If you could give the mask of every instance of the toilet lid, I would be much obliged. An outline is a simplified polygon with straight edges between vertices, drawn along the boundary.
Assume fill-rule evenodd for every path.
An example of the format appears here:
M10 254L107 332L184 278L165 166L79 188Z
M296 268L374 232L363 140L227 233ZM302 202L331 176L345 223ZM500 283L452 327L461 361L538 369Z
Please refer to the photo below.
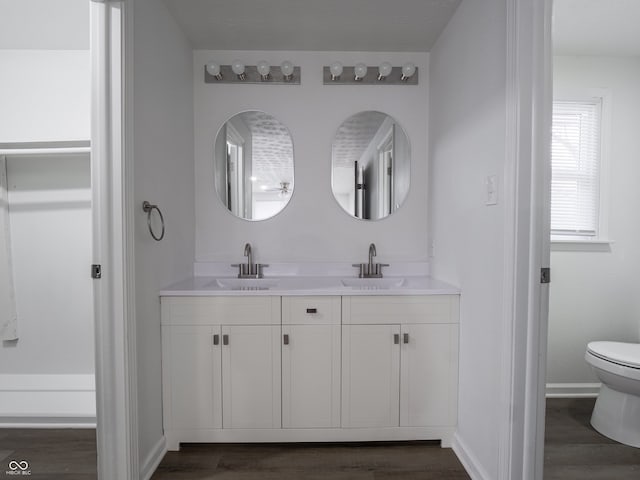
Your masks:
M636 343L629 343L606 341L597 341L588 343L587 349L590 353L596 356L615 363L636 368L640 368L640 344Z

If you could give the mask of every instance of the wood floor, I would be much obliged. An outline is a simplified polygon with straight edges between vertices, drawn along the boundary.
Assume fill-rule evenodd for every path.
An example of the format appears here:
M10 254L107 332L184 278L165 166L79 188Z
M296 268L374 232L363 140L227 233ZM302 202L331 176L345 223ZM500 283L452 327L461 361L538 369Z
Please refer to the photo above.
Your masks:
M95 429L67 429L63 430L49 429L0 429L0 479L22 478L56 480L92 480L97 479L96 468L97 457L96 452ZM27 461L31 476L5 474L10 471L9 463L13 461L21 463Z
M192 479L275 480L323 480L327 479L380 480L384 479L423 480L457 480L470 479L451 449L441 449L438 442L418 442L414 443L372 444L319 444L235 445L184 445L180 452L168 452L151 480L162 480L176 478Z
M595 399L547 399L545 447L544 459L545 463L544 480L640 480L640 449L623 445L613 441L595 431L589 423Z
M346 479L455 480L468 478L451 449L442 449L434 441L400 444L317 444L207 445L201 444L185 445L180 452L169 452L154 475L153 480L175 479L196 480L215 479L228 480ZM625 446L612 441L594 431L589 422L594 399L552 399L547 402L545 461L545 480L640 480L640 449ZM95 430L60 430L0 429L0 478L11 478L6 472L10 461L28 461L32 479L79 480L96 480Z

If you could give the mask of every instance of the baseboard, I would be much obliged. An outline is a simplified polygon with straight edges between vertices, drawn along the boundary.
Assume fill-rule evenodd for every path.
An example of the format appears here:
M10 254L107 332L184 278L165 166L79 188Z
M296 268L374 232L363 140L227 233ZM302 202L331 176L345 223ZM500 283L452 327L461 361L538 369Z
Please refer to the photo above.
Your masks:
M0 426L4 427L25 428L95 428L96 417L95 380L93 375L68 374L55 375L13 374L0 374Z
M163 435L145 458L140 467L140 480L149 480L162 460L167 451L166 441Z
M546 383L546 398L594 398L598 396L601 384L599 383Z
M95 417L0 417L0 429L5 428L22 428L45 429L96 429L96 418Z
M492 480L486 471L482 467L476 458L461 439L456 431L453 437L452 448L465 469L472 480Z

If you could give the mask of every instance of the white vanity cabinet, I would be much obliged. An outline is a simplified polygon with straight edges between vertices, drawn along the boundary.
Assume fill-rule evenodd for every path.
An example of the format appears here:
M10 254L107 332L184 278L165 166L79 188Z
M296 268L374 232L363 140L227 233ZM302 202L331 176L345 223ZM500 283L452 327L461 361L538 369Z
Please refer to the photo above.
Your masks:
M163 416L165 432L169 449L177 449L180 441L212 441L212 434L218 429L269 429L281 427L281 354L280 347L281 325L280 297L162 297Z
M457 418L458 340L458 295L384 295L242 296L165 296L161 297L162 327L163 412L165 436L169 450L178 450L180 442L242 442L377 441L441 439L443 446L449 446Z
M454 295L428 296L361 296L343 297L342 358L342 426L347 428L366 427L443 427L445 431L456 424L457 406L458 338L458 296Z
M341 300L341 296L282 297L282 331L283 335L282 350L282 428L336 428L340 426L340 420Z

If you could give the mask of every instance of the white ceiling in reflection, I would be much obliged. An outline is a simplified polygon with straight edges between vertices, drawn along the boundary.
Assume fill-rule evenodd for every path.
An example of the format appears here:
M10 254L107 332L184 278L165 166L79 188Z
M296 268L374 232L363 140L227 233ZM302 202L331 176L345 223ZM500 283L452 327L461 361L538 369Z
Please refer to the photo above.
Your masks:
M367 111L356 114L345 121L338 129L334 138L332 149L332 155L333 167L353 167L355 161L359 160L362 155L369 145L387 116L386 114L374 111Z
M294 175L293 158L293 143L287 127L275 118L267 113L258 111L248 111L238 115L251 132L252 136L252 175L256 178L254 190L260 191L262 186L266 186L270 190L279 188L282 182L289 182L289 189L293 188Z

